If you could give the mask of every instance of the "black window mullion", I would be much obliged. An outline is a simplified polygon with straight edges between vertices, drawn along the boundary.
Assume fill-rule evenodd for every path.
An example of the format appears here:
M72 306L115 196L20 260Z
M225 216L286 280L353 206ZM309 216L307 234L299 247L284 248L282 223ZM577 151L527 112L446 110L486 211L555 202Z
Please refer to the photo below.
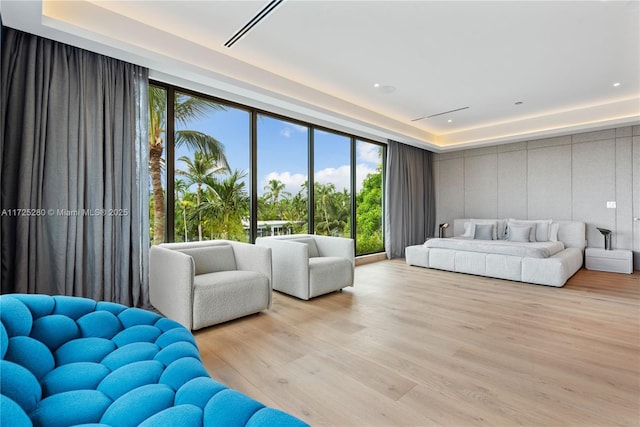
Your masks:
M254 243L257 237L258 200L257 165L257 114L256 110L251 110L250 113L250 192L250 235L249 239L250 243Z
M356 240L356 226L357 228L356 219L356 193L357 195L356 184L357 180L356 173L356 140L353 136L350 139L351 150L350 155L350 180L351 192L350 197L351 205L350 209L351 223L351 238Z
M308 234L315 234L315 202L314 179L314 136L315 128L309 125L308 130Z

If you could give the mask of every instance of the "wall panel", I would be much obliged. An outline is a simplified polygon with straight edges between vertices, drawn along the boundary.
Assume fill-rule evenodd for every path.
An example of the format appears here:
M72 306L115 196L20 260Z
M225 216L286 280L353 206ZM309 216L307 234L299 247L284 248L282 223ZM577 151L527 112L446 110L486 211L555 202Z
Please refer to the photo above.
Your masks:
M465 216L476 218L493 218L497 216L498 197L497 159L496 154L465 157L464 162L465 173L464 174L464 196Z
M572 201L574 218L579 218L587 223L587 240L591 246L604 247L604 239L597 227L612 229L616 221L615 209L608 209L606 205L607 201L616 201L615 190L615 168L616 164L614 140L579 143L573 146L573 166L572 170L573 182L573 196Z
M438 180L439 184L436 194L437 204L436 211L437 223L449 222L454 218L464 217L465 213L464 204L464 158L454 158L456 159L443 160L439 162L439 176ZM452 225L448 231L451 233Z
M503 152L498 154L498 180L497 184L498 188L498 218L528 218L527 207L527 150L520 150L518 151Z
M571 203L572 193L571 166L571 145L562 145L546 148L541 148L528 151L527 176L527 199L527 207L528 219L544 219L548 218L561 219L572 219L572 207Z

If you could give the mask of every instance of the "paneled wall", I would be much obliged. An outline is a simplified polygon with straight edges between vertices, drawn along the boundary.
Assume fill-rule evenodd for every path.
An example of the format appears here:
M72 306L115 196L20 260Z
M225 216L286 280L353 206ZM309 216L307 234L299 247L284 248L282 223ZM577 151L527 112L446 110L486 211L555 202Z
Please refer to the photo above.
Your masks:
M635 268L640 270L640 220L633 220L640 217L640 125L508 144L439 154L434 155L434 176L436 188L437 223L450 222L455 218L471 217L476 218L569 219L587 222L588 247L603 247L604 241L596 226L613 230L613 248L634 250ZM607 208L607 202L616 202L616 209Z

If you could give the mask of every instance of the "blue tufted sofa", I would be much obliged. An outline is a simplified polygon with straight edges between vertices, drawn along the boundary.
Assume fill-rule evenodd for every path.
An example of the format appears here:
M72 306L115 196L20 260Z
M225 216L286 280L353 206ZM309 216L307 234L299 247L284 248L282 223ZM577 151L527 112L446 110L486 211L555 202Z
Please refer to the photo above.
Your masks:
M262 404L213 380L203 367L193 335L179 324L150 311L82 298L62 296L9 294L0 296L0 425L16 427L27 426L154 426L303 426L307 425L290 415Z

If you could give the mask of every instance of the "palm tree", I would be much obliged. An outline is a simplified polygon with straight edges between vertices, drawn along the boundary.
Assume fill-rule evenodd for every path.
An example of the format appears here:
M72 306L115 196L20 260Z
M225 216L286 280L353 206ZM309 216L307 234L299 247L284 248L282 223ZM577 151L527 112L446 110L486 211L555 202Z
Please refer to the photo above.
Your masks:
M202 233L202 217L200 212L202 187L206 180L214 174L227 170L227 165L220 166L214 156L206 154L200 151L195 151L193 160L187 156L182 156L178 159L187 165L187 171L178 170L177 173L187 178L187 183L190 185L196 184L196 208L198 211L198 236L200 241L203 240Z
M249 210L249 202L250 198L246 189L246 184L243 180L247 175L247 173L236 169L222 181L217 180L214 176L210 176L205 179L204 183L207 188L206 196L200 208L200 212L208 217L217 217L214 227L217 234L223 239L242 236L245 233L242 225L242 218L248 216Z
M281 194L284 195L289 196L292 194L283 190L286 188L286 185L277 179L273 179L268 182L268 185L263 188L266 192L264 195L265 199L270 199L275 204L278 200Z
M188 242L187 211L187 206L189 203L186 199L186 195L188 194L189 186L184 180L180 179L176 179L174 182L174 189L178 197L178 201L182 208L184 228L184 242Z
M291 193L284 191L286 185L280 181L276 179L272 179L267 183L269 184L263 188L266 192L263 196L266 201L270 199L272 204L275 209L275 212L279 219L281 215L279 207L278 202L280 195L291 196Z
M149 85L149 112L150 116L149 129L149 163L153 194L154 229L153 236L153 244L161 243L164 239L165 229L165 200L162 182L162 158L165 146L167 111L167 95L166 90L160 87ZM184 127L189 126L192 120L206 117L209 112L224 110L223 106L207 99L176 93L174 116L176 124ZM198 131L188 130L175 130L175 147L183 146L200 151L215 158L218 164L227 166L223 144L213 137Z
M316 182L314 187L315 191L315 196L317 209L321 210L322 217L322 221L317 223L316 228L324 230L328 235L331 228L329 210L330 204L335 193L335 185L331 183L325 185L317 183Z

